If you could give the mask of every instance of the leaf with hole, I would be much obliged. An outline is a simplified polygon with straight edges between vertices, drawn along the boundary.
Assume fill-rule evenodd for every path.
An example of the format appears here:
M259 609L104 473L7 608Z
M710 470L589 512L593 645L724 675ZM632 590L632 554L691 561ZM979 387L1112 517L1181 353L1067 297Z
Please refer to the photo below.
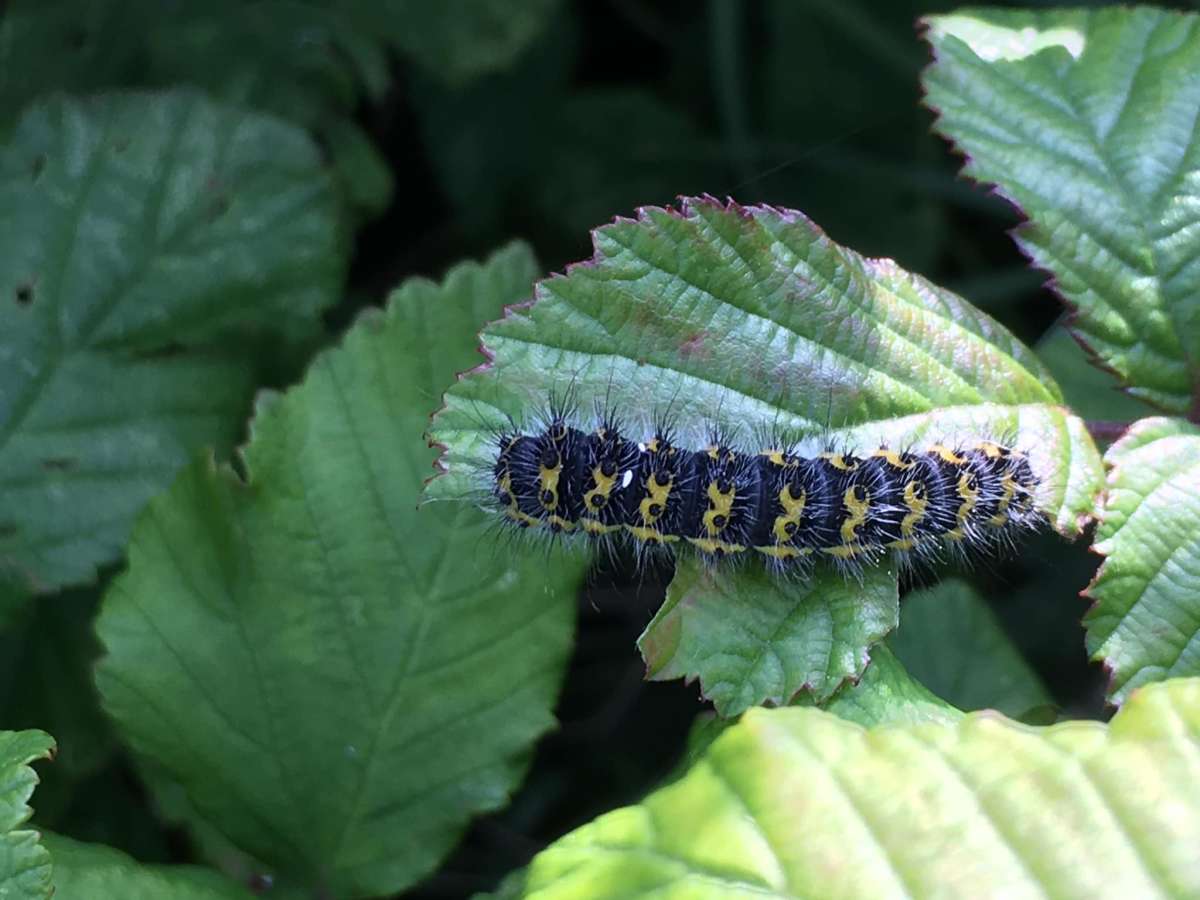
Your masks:
M237 434L256 378L255 359L274 344L289 346L309 340L320 328L319 316L340 290L347 252L338 234L337 198L315 145L293 126L185 92L104 95L87 100L51 99L28 109L0 156L0 360L0 567L40 590L91 580L97 567L118 559L135 515L200 446L228 447Z

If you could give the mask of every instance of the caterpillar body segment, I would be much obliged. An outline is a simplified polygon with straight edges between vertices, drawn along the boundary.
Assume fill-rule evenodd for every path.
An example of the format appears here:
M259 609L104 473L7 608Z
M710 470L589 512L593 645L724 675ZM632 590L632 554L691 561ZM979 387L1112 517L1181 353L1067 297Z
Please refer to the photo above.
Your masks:
M804 456L787 447L742 447L718 434L694 450L678 445L670 428L660 427L642 441L623 433L608 416L591 432L580 430L556 413L536 432L511 431L499 436L490 492L507 524L601 540L626 540L642 551L689 548L711 561L757 555L771 568L787 572L824 558L850 574L890 554L902 561L934 558L943 553L988 553L1013 544L1021 534L1038 528L1044 521L1033 500L1039 482L1023 452L986 439L961 446L938 443L902 450L882 446L865 452L828 452Z

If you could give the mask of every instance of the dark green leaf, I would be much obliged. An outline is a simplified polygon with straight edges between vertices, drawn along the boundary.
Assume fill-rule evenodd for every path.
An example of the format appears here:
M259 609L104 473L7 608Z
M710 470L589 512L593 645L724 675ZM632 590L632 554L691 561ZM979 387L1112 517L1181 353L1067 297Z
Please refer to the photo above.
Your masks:
M54 900L252 900L252 893L216 872L193 866L173 866L143 865L123 853L102 845L81 843L61 836L46 834L43 839L52 856L54 869Z
M1038 677L1013 644L984 600L971 586L956 578L908 595L901 606L900 628L889 640L890 646L909 673L939 697L964 710L992 708L1014 717L1053 701Z
M532 740L547 729L570 643L579 564L549 572L539 556L489 546L480 513L461 507L416 508L433 455L421 436L438 392L475 358L474 330L529 290L535 264L519 245L481 265L458 266L441 286L415 279L391 296L387 312L364 315L338 348L318 356L301 386L260 406L244 456L248 482L204 462L191 467L139 522L130 551L130 567L107 594L97 630L108 651L97 672L104 703L134 747L182 785L197 812L251 855L341 897L397 892L427 873L453 845L471 814L500 807L522 774Z
M340 288L346 252L338 236L336 197L315 146L293 127L186 93L112 95L87 101L55 99L29 109L0 158L0 320L0 384L0 565L39 589L88 580L98 565L117 559L136 513L200 446L227 446L238 432L255 376L251 337L270 333L290 342L310 336Z

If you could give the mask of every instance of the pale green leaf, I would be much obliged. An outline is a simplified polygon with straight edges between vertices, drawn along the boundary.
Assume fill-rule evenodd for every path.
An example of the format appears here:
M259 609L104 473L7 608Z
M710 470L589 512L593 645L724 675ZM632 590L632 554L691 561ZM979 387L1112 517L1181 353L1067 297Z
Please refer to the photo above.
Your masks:
M1019 725L993 712L973 713L955 722L863 727L816 709L752 710L722 734L686 776L633 806L609 813L561 839L532 860L521 896L543 900L648 896L663 898L872 898L945 897L1000 898L1185 897L1200 894L1200 777L1200 679L1185 679L1143 688L1110 723L1072 722L1041 728Z
M6 900L45 900L51 896L51 860L36 831L23 827L32 813L28 803L38 779L29 763L53 755L54 742L47 734L37 731L0 731L0 896Z
M889 640L890 646L912 676L939 697L962 709L969 710L992 708L1014 717L1035 708L1050 705L1053 701L1040 679L1013 644L994 614L976 590L961 580L952 579L906 596L901 606L900 627Z
M994 184L1020 207L1031 221L1017 233L1019 243L1037 265L1051 272L1062 295L1078 312L1073 327L1105 365L1117 372L1135 396L1179 414L1194 408L1200 388L1200 146L1194 126L1200 109L1200 16L1148 8L1114 8L1034 11L971 9L927 19L936 61L924 78L929 104L939 112L938 128L967 155L966 175Z
M1094 660L1102 661L1111 673L1109 696L1114 703L1124 702L1132 689L1144 683L1177 676L1200 674L1200 427L1178 419L1154 418L1140 421L1105 454L1111 471L1093 549L1107 557L1085 594L1096 602L1085 617L1088 649Z
M237 435L255 375L254 336L277 335L273 340L298 341L319 329L319 312L336 298L346 258L338 233L337 200L315 145L290 125L184 93L109 95L85 101L58 98L36 105L23 116L10 142L0 150L0 370L0 566L40 589L86 580L121 553L134 517L199 447L227 444Z
M421 435L438 392L476 359L474 330L528 292L535 267L527 248L515 245L483 265L460 265L439 285L415 279L391 296L387 311L365 314L337 348L318 356L302 384L260 407L244 457L247 480L204 462L189 467L166 495L153 501L135 529L128 570L107 593L97 629L108 652L96 673L105 705L132 746L183 786L195 811L243 850L286 873L340 897L394 893L428 873L455 843L470 815L502 806L523 771L532 741L554 723L551 714L570 644L579 565L548 571L540 555L494 548L483 535L488 523L473 508L416 508L433 456Z
M99 844L85 844L58 835L44 834L44 842L53 859L53 900L253 900L249 891L215 871L193 866L143 865L121 852Z
M1074 536L1090 514L1103 477L1099 456L1081 421L1061 408L1058 388L1034 355L1001 326L956 296L884 260L870 260L836 244L800 213L768 207L743 207L700 198L685 201L680 210L651 208L594 231L595 258L538 284L534 301L484 329L481 343L494 362L453 385L431 433L446 449L441 461L447 471L427 488L431 499L477 499L494 462L494 430L529 421L553 397L570 392L585 416L598 401L612 404L635 432L667 413L684 428L680 443L698 441L713 420L735 427L743 441L776 429L855 448L994 435L1028 451L1041 482L1038 503L1061 532ZM896 577L883 568L866 573L863 588L823 569L803 584L767 580L758 562L710 577L685 566L667 605L640 640L651 673L696 678L726 713L765 701L783 703L806 687L820 699L863 671L869 647L895 626Z

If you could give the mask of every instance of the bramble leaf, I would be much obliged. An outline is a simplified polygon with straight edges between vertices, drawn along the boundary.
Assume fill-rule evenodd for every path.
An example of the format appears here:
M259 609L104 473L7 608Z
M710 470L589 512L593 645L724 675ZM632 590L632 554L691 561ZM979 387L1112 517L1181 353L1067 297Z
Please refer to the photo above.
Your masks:
M1110 723L1072 722L1041 728L1020 725L993 712L974 713L954 722L863 727L816 709L753 709L721 734L684 777L635 805L606 814L561 839L533 858L519 896L541 900L643 896L879 898L947 896L1064 897L1183 897L1200 893L1195 851L1200 841L1200 679L1182 679L1142 688Z
M765 703L785 705L802 692L819 702L828 699L842 683L862 673L867 661L867 650L897 626L898 597L895 573L881 566L865 574L862 585L827 572L803 585L779 578L759 567L743 572L735 579L717 576L690 558L679 565L663 604L638 642L647 666L647 677L654 680L699 679L703 695L712 701L719 715L735 716L751 706Z
M580 565L548 569L538 554L495 550L482 536L488 522L468 507L416 508L433 456L422 436L435 398L456 373L473 362L477 325L527 293L535 271L530 252L519 244L494 256L486 265L460 265L440 285L413 279L392 295L386 312L366 314L338 347L317 357L301 385L260 406L244 456L246 480L204 461L189 467L167 494L153 501L135 529L128 569L106 596L97 629L108 653L96 671L104 704L131 745L184 787L195 811L245 852L338 897L393 894L423 876L451 849L471 815L501 806L521 776L533 741L553 724L552 711L571 642Z
M926 19L936 60L924 76L928 102L939 114L938 129L957 144L968 159L963 171L974 179L995 184L1030 217L1016 239L1035 264L1053 274L1059 291L1078 313L1072 327L1106 366L1114 370L1137 397L1179 414L1197 408L1200 384L1200 144L1193 126L1200 113L1200 81L1191 76L1200 68L1200 16L1146 7L1094 10L967 10Z
M1062 534L1075 535L1091 513L1102 478L1100 459L1082 423L1061 407L1059 390L1036 356L999 325L958 297L884 260L867 259L834 243L800 213L768 207L743 207L706 198L684 200L680 209L643 208L636 220L620 220L594 231L595 257L537 285L535 300L485 328L480 340L493 362L452 385L431 432L446 449L440 461L447 471L426 488L430 499L473 499L494 461L494 433L513 420L525 423L553 397L570 393L585 416L597 401L611 404L639 436L667 411L682 428L680 443L696 445L714 419L737 428L742 441L775 430L852 447L911 444L984 435L1001 436L1029 452L1041 483L1039 503ZM686 564L667 604L640 640L651 674L697 677L724 713L765 701L784 702L804 687L820 699L863 671L869 647L896 625L895 572L871 570L862 589L823 568L802 586L766 579L755 563L707 577Z
M201 446L227 446L236 435L255 380L255 349L263 336L296 344L319 329L319 315L339 291L347 254L338 235L336 197L314 144L292 126L184 92L108 95L84 101L59 98L30 107L0 157L0 375L0 566L39 590L85 581L122 551L133 517Z
M999 621L976 590L961 580L951 579L905 596L901 611L900 626L888 643L909 674L939 697L964 711L992 708L1015 718L1035 708L1050 706L1053 701L1042 682L1005 633Z
M0 731L0 897L15 900L45 900L52 895L50 854L41 843L38 832L22 827L33 812L27 805L38 779L29 764L36 760L49 758L53 754L54 742L45 732L32 731Z
M53 860L53 900L252 900L252 894L220 873L197 866L175 865L145 865L114 849L98 844L83 843L53 834L44 834L44 842Z
M1200 674L1200 427L1178 419L1154 418L1139 421L1105 455L1110 471L1094 549L1106 558L1085 594L1096 602L1084 618L1089 654L1110 669L1109 699L1116 704L1126 701L1134 688L1154 680Z

